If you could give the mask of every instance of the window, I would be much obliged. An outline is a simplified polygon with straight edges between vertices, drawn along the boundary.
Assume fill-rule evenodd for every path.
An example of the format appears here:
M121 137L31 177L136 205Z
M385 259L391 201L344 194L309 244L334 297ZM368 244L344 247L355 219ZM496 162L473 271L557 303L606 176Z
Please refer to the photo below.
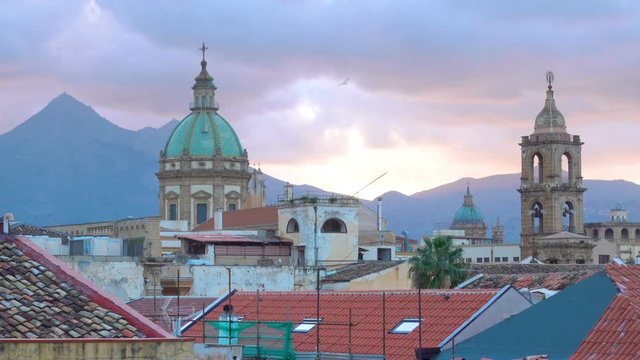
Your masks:
M585 259L576 259L576 264L585 264Z
M292 332L299 333L306 333L313 329L320 321L321 323L323 319L321 318L320 317L319 322L317 318L305 318L303 321L292 329Z
M420 319L414 318L405 318L397 325L392 329L388 333L395 334L407 334L411 333L414 329L418 327L420 323Z
M482 263L483 261L482 257L478 257L476 260L477 263Z
M321 232L324 233L346 233L347 231L346 224L342 221L341 220L336 218L333 218L326 221L325 221L321 228Z
M513 257L513 261L515 262L519 262L520 260L520 258L518 257Z
M608 228L605 231L605 239L610 240L612 240L614 237L614 233L612 229Z
M499 257L495 257L494 260L494 262L498 263L501 262L501 258Z
M508 257L502 257L502 262L508 262Z
M229 203L228 206L227 210L229 211L233 211L237 210L237 205L234 203Z
M472 262L472 258L466 258L466 263L468 263L468 264Z
M291 218L288 222L286 228L286 232L289 233L299 233L299 225L297 221L293 218Z
M598 239L599 235L598 229L593 229L592 233L592 237L595 239Z
M484 257L484 261L485 263L489 263L490 262L490 258L488 257Z
M599 264L608 264L610 261L610 256L608 255L599 255Z
M200 224L205 222L207 219L207 204L201 203L200 203L196 205L196 224Z

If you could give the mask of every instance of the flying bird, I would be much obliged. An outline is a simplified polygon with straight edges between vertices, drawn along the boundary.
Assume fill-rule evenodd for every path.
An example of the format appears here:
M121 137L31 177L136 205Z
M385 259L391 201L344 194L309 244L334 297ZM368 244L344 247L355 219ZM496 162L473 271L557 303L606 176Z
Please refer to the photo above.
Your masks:
M337 85L339 86L343 86L348 85L348 83L350 80L350 78L346 78L344 81Z

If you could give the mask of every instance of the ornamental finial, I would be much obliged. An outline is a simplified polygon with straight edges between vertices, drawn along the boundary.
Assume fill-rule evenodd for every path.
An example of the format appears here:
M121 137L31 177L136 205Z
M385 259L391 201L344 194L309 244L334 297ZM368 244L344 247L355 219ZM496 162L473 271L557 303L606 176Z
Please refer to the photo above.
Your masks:
M548 89L552 90L552 83L554 80L554 75L552 71L547 71L546 74L546 79L548 83Z

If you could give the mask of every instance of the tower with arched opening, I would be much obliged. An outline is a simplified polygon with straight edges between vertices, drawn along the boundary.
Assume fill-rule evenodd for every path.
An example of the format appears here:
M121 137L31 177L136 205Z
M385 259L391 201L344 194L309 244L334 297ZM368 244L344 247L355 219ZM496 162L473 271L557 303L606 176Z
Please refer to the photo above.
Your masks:
M530 136L523 136L520 144L521 150L521 184L518 190L521 195L521 241L522 257L532 256L551 263L572 263L591 262L591 251L594 246L588 237L584 237L583 212L583 194L586 190L582 183L581 164L581 147L583 143L578 135L570 135L566 130L565 119L556 106L552 87L553 75L549 72L546 79L549 83L544 107L536 117L534 131Z

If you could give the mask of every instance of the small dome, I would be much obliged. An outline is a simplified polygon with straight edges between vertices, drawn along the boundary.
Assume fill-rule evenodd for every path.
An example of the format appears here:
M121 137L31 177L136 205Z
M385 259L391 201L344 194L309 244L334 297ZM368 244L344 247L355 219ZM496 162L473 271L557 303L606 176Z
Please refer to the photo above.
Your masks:
M561 112L557 109L553 95L554 93L550 85L546 93L547 95L544 108L539 113L536 118L534 128L536 133L554 132L555 131L564 132L566 128L565 119Z
M198 156L215 156L217 149L222 156L231 157L239 157L243 156L243 148L236 133L228 122L215 111L206 111L194 111L182 120L174 129L165 146L164 153L166 157L179 157L183 155Z
M452 228L456 228L456 226L473 224L484 225L484 221L482 216L479 210L475 207L473 202L473 198L468 187L467 186L467 191L464 197L464 202L462 206L456 213L453 220L452 224Z

